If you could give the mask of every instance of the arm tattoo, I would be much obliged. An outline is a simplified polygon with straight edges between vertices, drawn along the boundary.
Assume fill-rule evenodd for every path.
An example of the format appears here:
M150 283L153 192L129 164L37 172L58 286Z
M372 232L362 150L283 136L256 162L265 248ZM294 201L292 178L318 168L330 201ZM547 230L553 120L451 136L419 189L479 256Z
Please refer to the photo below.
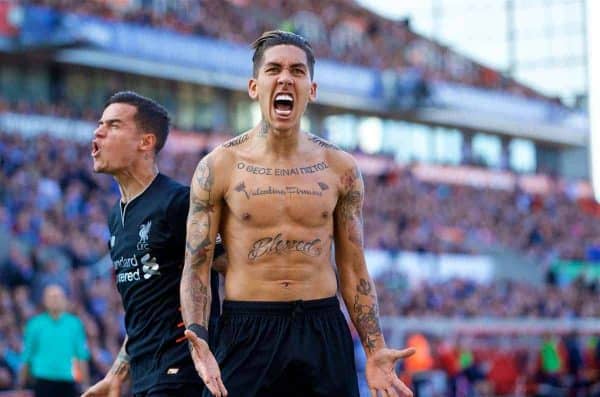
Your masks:
M198 323L204 326L208 326L208 309L210 302L208 285L203 281L201 276L204 271L203 267L208 266L212 257L213 244L210 239L211 221L211 216L214 210L214 205L211 199L211 193L214 183L214 178L211 158L199 162L194 175L190 196L190 207L188 219L184 268L182 273L181 286L182 313L186 323Z
M363 222L362 211L363 193L360 184L361 176L358 167L348 171L342 175L341 180L342 186L346 193L340 200L339 207L341 217L342 225L346 232L350 241L356 245L362 247L363 245Z
M130 362L130 358L126 351L126 347L125 349L127 339L123 343L121 348L114 362L109 371L109 374L116 376L123 379L127 377L129 373L130 365L129 360Z
M200 188L210 193L210 191L214 182L214 179L211 173L211 164L207 161L202 160L198 164L195 173L194 177L197 183L199 184Z
M375 349L377 340L382 334L379 322L379 312L376 293L369 280L361 278L356 288L357 293L354 298L354 302L352 316L357 330L366 349L371 352Z
M208 325L209 311L208 313L209 305L209 297L208 288L198 276L192 267L184 267L184 270L182 274L182 279L185 277L188 282L184 292L189 299L194 302L195 308L195 313L201 321L198 323L207 327Z

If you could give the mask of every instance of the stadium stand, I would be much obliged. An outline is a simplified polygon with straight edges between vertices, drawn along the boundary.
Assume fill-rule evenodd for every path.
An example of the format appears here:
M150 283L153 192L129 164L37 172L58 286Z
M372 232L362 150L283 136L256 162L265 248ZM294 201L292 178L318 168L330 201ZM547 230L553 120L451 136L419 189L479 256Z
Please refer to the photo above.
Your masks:
M557 101L546 97L532 89L490 68L475 62L414 32L408 22L390 21L346 0L323 2L316 0L286 1L282 2L270 0L250 1L230 1L208 0L200 3L193 1L165 2L163 7L155 7L143 2L136 7L123 6L120 2L61 0L21 0L22 5L38 5L52 7L63 11L95 16L114 21L120 21L173 30L181 33L213 37L231 42L247 44L248 37L258 37L263 31L279 28L296 32L307 37L313 44L317 58L334 59L345 63L403 72L411 69L420 74L427 80L448 81L490 89L503 91L522 96Z
M59 283L69 291L74 310L84 321L90 342L93 374L97 377L104 373L118 349L122 332L122 310L110 276L109 264L102 260L107 250L107 234L104 216L117 196L116 187L110 179L92 174L88 162L88 146L48 136L28 138L2 132L0 136L1 182L0 220L5 232L11 236L0 267L2 284L2 356L12 374L17 371L23 323L36 312L41 289L49 283ZM486 285L461 278L439 284L428 282L408 288L404 275L396 272L383 272L376 279L381 301L381 315L411 317L567 318L600 316L600 305L597 300L598 282L587 284L582 278L564 288L551 285L536 287L523 283L496 281ZM460 250L461 245L444 244L442 239L436 240L432 231L419 229L439 222L440 214L456 214L456 219L464 219L462 215L493 196L492 192L481 189L452 189L446 185L422 185L407 173L402 175L368 176L366 180L368 204L365 212L367 243L369 247L392 249L400 248L439 252ZM515 236L524 224L535 222L536 214L526 210L518 216L524 221L511 223L495 220L499 208L501 214L520 213L515 194L496 200L493 205L480 207L473 218L487 227L487 234L492 236L505 234ZM167 154L161 160L161 169L186 182L199 154ZM558 204L561 210L580 215L569 218L571 229L584 222L585 216L576 204L555 194L543 199ZM385 197L394 197L402 213L392 213L385 207ZM525 232L518 248L531 249L531 237ZM574 238L574 252L584 252L584 239ZM556 236L548 245L556 245L562 237ZM409 206L421 202L423 210ZM472 226L467 223L464 227L466 235ZM399 236L392 242L384 236Z

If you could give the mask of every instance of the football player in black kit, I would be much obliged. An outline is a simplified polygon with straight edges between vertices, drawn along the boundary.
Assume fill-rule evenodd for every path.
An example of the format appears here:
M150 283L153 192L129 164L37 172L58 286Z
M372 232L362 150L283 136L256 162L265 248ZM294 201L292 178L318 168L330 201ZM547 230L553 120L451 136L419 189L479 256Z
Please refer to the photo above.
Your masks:
M120 396L121 383L130 377L134 397L184 397L201 395L203 383L196 373L184 333L184 326L180 310L179 288L185 250L186 222L189 206L189 188L160 173L155 158L164 145L169 131L169 117L167 111L159 104L134 92L118 92L109 99L94 134L92 153L94 172L111 174L118 182L121 198L109 215L110 242L109 247L115 273L117 288L123 301L127 336L115 361L105 377L86 391L82 397ZM218 274L212 273L213 291L218 291ZM215 249L215 257L224 250L220 247ZM213 305L213 315L218 312L218 297L217 306Z

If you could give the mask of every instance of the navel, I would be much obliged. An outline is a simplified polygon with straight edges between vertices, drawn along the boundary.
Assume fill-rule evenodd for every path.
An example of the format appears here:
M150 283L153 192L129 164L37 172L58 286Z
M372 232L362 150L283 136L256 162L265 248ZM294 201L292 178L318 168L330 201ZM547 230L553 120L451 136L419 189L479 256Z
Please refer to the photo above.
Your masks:
M245 212L242 215L242 220L247 221L251 219L251 215L249 213Z

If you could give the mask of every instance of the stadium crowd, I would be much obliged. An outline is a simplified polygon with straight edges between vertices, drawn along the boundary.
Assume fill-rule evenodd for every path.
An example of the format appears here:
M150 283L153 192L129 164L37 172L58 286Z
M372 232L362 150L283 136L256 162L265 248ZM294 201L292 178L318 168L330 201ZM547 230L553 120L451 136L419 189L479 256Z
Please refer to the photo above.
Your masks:
M0 133L0 234L9 237L0 240L0 387L10 388L20 361L19 356L23 324L38 310L42 288L52 282L61 285L68 291L73 311L83 319L90 340L92 376L101 376L110 365L123 337L122 308L111 277L111 263L106 258L108 235L105 218L111 206L118 198L118 190L111 178L91 173L88 146L45 135L25 138L18 134ZM503 193L489 190L422 183L408 169L377 175L366 175L365 242L368 248L437 252L476 252L473 247L498 243L539 256L554 247L553 255L582 259L587 243L597 231L592 218L567 196L532 197L523 192ZM501 317L566 318L600 316L600 304L596 298L599 285L576 283L562 289L551 285L539 287L513 282L495 281L488 285L458 279L441 284L426 283L411 287L407 286L402 274L390 270L377 278L382 315L398 316ZM164 153L160 161L161 171L187 183L201 152L196 155Z
M592 282L579 278L567 286L560 287L550 284L534 288L530 283L502 280L496 280L488 284L478 283L472 280L457 278L442 282L425 281L416 285L407 286L401 273L390 270L377 276L376 283L380 301L381 315L409 317L451 317L455 318L486 317L511 318L519 317L526 318L583 318L600 317L600 306L597 301L599 289L598 280Z
M325 1L313 0L281 1L269 0L250 1L246 0L216 0L167 2L163 1L127 2L120 1L34 0L16 0L21 4L31 4L49 6L60 10L173 30L181 33L207 36L247 45L248 38L257 37L263 32L274 27L299 33L308 38L313 45L317 59L327 58L347 63L394 71L401 75L419 75L427 81L448 81L540 99L548 99L535 91L488 67L478 64L442 45L417 34L412 30L408 21L393 21L380 16L348 0Z
M490 189L482 189L466 186L427 183L420 180L407 168L395 169L380 175L366 175L365 230L366 247L437 253L445 252L478 253L490 246L497 246L529 254L536 258L543 258L546 262L557 258L570 259L585 259L587 250L597 244L597 238L600 234L600 225L584 203L579 201L570 191L554 192L546 196L534 195L518 189L513 191Z

